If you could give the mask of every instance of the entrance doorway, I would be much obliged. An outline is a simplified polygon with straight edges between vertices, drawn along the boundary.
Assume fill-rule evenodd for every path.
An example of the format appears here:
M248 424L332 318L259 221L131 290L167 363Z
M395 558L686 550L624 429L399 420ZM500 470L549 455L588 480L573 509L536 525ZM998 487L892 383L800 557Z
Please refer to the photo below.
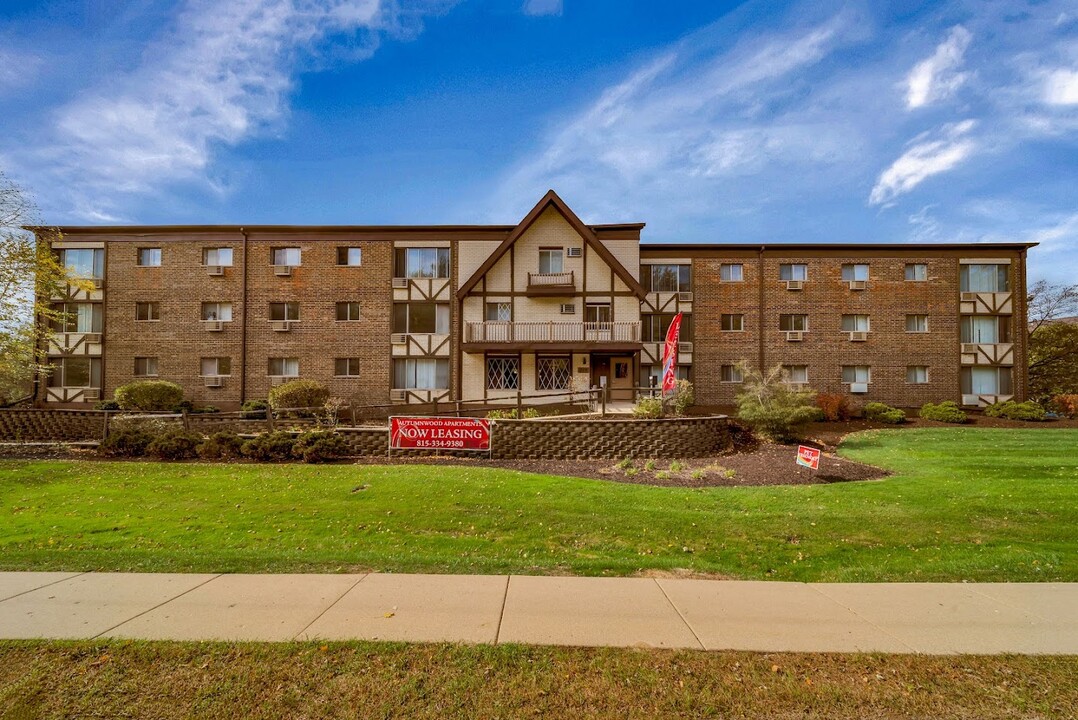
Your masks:
M607 397L609 401L625 401L632 402L634 398L634 360L632 356L610 355L593 355L591 357L591 382L593 387L606 387L608 392Z

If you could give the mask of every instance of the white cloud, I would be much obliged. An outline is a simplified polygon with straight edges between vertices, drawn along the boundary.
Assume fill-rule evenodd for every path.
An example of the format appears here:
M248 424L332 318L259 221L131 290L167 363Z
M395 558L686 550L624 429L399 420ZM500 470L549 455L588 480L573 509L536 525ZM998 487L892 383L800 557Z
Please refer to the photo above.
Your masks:
M976 146L972 140L966 137L975 124L974 120L967 120L959 123L946 125L937 133L934 140L927 132L914 139L908 149L881 174L871 192L869 202L874 205L889 203L898 196L908 192L929 177L952 169L968 158L973 152Z
M522 10L526 14L532 16L547 16L551 15L560 16L563 11L563 0L525 0Z
M1048 74L1045 81L1044 94L1044 99L1048 104L1057 105L1071 105L1078 104L1078 70L1058 69Z
M907 90L906 95L907 108L912 109L922 107L932 102L944 99L952 95L968 79L968 73L956 72L963 62L963 57L972 39L971 33L961 26L955 26L951 30L946 40L937 47L933 55L914 66L906 79Z

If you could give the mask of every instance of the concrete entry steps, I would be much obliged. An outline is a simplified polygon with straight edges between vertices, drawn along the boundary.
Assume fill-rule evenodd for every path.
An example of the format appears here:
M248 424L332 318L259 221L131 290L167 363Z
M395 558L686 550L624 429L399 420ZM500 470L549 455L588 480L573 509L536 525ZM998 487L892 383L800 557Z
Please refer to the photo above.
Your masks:
M720 581L683 579L375 574L332 575L258 575L0 572L0 638L125 638L179 640L391 640L424 642L517 643L560 645L829 652L1078 654L1078 583L1010 584L848 584Z

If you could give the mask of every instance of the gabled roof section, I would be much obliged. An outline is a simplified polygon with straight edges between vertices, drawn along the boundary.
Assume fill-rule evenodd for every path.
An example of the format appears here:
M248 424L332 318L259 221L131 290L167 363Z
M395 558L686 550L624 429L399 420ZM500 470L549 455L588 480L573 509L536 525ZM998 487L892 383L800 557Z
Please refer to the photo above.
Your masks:
M645 298L645 292L635 276L622 265L596 236L594 231L580 219L558 195L551 188L512 231L509 235L468 279L457 292L456 297L461 300L474 288L479 281L505 254L509 249L543 213L547 208L553 206L583 239L626 285L631 291L641 299Z

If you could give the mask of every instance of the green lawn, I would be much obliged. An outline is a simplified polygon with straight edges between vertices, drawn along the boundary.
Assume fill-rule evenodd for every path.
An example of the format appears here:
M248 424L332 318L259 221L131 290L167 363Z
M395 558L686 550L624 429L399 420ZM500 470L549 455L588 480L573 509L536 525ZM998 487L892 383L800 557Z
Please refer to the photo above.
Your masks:
M476 468L416 466L167 464L142 462L7 461L0 463L0 569L260 572L373 570L401 572L632 574L642 570L688 569L734 577L813 581L1078 581L1078 430L946 428L865 432L847 439L841 453L855 459L893 469L896 474L881 481L813 486L695 489L657 488Z

